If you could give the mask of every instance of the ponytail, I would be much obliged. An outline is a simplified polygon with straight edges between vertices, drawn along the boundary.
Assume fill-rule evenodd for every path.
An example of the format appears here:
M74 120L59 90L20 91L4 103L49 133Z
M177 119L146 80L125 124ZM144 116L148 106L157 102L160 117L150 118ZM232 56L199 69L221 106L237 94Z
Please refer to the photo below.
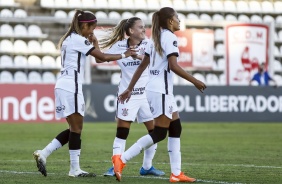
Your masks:
M83 24L87 24L89 26L94 24L97 23L97 20L95 16L92 12L79 10L76 10L72 21L70 26L67 32L67 33L64 34L59 41L58 45L56 46L60 49L64 40L73 32L75 32L80 35L82 35L81 30L81 25Z
M168 29L168 20L172 18L174 16L175 12L173 8L169 7L163 7L158 11L153 14L152 23L152 39L154 43L156 51L161 57L163 53L163 50L161 46L161 29Z
M124 27L128 19L123 19L125 20L120 21L120 23L116 26L112 28L105 30L107 32L106 36L105 36L99 41L102 49L103 49L107 48L111 46L118 41L125 39L125 31Z
M163 52L163 50L161 46L160 35L161 37L161 28L160 24L159 11L158 11L154 13L152 19L152 39L154 43L155 47L156 50L159 55L162 56Z
M110 47L118 41L125 39L125 35L130 36L130 30L128 29L132 28L137 20L142 20L138 17L130 17L132 18L122 20L116 27L106 30L108 36L106 36L100 40L100 44L102 49Z

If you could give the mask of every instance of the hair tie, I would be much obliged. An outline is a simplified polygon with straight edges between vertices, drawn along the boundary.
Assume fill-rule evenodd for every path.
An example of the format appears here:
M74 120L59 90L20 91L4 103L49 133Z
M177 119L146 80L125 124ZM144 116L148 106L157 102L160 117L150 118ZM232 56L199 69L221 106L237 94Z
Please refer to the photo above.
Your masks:
M97 19L94 19L90 20L81 20L78 22L87 22L85 23L90 22L97 22Z

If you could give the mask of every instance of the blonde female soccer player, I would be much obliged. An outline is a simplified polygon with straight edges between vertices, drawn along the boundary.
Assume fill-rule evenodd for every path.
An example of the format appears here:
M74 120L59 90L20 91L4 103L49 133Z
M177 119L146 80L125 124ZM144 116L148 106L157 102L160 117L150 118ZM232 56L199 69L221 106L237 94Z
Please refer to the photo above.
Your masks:
M117 62L121 69L121 80L118 89L118 95L126 89L132 77L138 66L139 66L144 55L145 48L149 41L145 37L145 26L143 21L137 17L131 17L131 18L122 20L117 26L110 30L111 34L107 34L107 37L101 40L102 48L109 48L105 53L115 54L122 53L131 47L137 49L139 54L135 57L124 58L117 60ZM116 113L117 126L116 135L113 144L113 156L122 154L125 150L126 140L129 134L131 123L135 121L136 117L139 123L144 123L149 133L154 130L153 118L146 96L145 88L148 81L148 69L145 69L139 80L135 85L133 89L132 97L128 103L124 104L117 102ZM164 172L153 167L152 162L154 156L157 148L157 144L154 144L144 151L143 164L139 171L140 175L151 175L160 176L165 174ZM106 176L114 176L113 166L103 175ZM124 38L126 34L128 38ZM97 62L101 62L98 59Z

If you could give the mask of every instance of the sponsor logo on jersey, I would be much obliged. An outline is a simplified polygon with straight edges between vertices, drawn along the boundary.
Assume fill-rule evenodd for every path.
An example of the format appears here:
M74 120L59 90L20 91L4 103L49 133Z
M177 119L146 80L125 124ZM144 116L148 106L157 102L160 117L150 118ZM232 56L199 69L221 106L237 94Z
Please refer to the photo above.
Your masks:
M127 47L127 44L118 44L118 47Z
M57 106L56 108L56 112L59 113L60 113L60 112L65 110L65 106L63 105L61 106Z
M144 48L140 48L139 53L139 55L145 55L145 49Z
M158 70L150 70L150 74L153 75L159 75L160 71Z
M122 108L122 114L123 116L127 116L128 114L128 109L124 108L123 110Z
M140 61L134 61L130 62L125 62L127 63L123 62L122 63L125 67L129 66L133 66L140 65Z
M176 48L177 46L177 41L174 41L173 44Z
M141 87L139 88L133 88L131 95L140 95L144 94L145 88L146 87Z
M140 44L143 45L147 45L148 42L144 41Z
M85 40L85 44L88 45L92 44L87 40Z

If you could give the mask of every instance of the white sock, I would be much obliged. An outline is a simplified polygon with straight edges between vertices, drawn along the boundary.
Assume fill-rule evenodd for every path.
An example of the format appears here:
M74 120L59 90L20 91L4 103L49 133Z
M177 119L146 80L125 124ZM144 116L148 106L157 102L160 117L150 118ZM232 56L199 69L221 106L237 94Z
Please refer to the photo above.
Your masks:
M167 144L169 156L170 157L171 173L172 173L176 176L178 176L180 174L181 170L181 160L180 143L180 138L176 138L168 137L168 146Z
M80 169L79 159L80 155L81 149L77 150L69 150L70 158L70 170L72 170L72 171Z
M114 140L113 145L113 155L121 155L125 150L126 140L122 139L116 137Z
M150 135L148 134L142 137L126 151L121 155L121 159L123 163L125 163L142 152L142 149L145 149L149 147L153 144L153 141Z
M144 151L143 163L142 167L146 170L149 170L152 166L152 161L156 152L157 148L157 144L153 144L153 145Z
M62 147L61 143L55 138L41 151L41 152L43 156L47 157L46 158L54 151Z

